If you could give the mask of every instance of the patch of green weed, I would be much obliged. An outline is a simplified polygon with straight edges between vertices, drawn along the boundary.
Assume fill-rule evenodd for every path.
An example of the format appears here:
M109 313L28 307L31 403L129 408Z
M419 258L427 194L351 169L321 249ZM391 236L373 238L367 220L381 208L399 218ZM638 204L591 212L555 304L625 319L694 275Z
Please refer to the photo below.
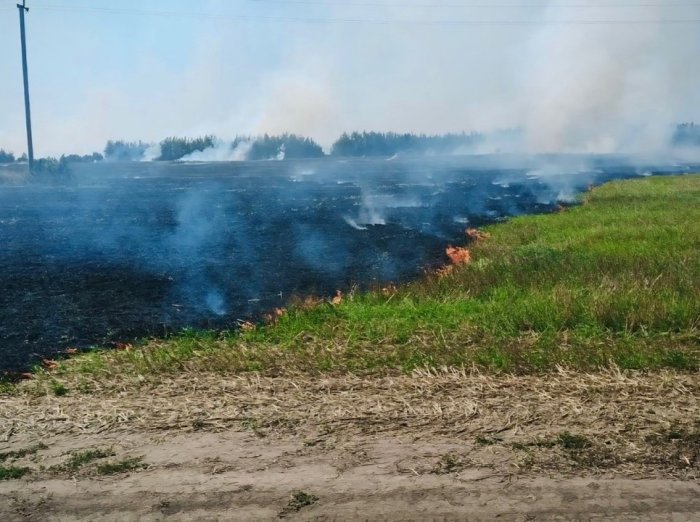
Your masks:
M21 479L25 475L30 472L30 469L25 467L5 466L0 466L0 481L5 480Z
M64 468L69 471L75 471L97 460L113 456L116 454L110 449L98 449L91 449L72 453L66 463L64 464Z
M52 391L54 395L59 397L67 395L68 391L68 388L62 383L58 381L54 381L51 386Z
M582 450L591 446L591 442L585 437L581 435L572 434L566 431L559 434L557 438L557 442L565 449L570 450Z
M303 508L314 504L318 502L319 498L315 495L301 491L297 491L292 494L287 506L286 510L290 512L298 512Z
M142 462L142 457L135 457L133 458L128 458L116 461L107 462L102 464L99 464L96 469L97 473L101 475L109 475L123 473L146 468L148 466Z
M31 446L22 449L9 451L0 453L0 462L22 458L31 455L35 454L39 451L49 448L46 444L40 442Z

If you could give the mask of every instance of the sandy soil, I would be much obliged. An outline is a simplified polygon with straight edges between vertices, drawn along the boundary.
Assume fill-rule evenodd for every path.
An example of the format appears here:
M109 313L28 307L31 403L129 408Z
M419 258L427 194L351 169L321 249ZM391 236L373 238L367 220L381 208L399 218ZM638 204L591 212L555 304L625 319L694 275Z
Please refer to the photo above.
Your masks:
M112 384L88 395L75 393L62 397L29 393L0 400L0 465L30 468L23 479L0 481L0 520L265 520L281 518L306 520L700 520L700 375L559 374L546 377L494 377L447 372L366 379L356 377L302 378L261 378L206 375L141 384ZM99 448L111 454L71 469L66 466L73 454ZM108 475L100 465L135 458L130 470Z

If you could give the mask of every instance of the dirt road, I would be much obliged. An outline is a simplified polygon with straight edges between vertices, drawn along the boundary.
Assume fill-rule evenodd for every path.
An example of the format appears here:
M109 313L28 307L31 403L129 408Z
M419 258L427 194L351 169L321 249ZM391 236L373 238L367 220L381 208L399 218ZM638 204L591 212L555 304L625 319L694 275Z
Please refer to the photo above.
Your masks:
M670 374L634 375L611 372L597 375L562 374L545 377L493 377L449 372L365 379L358 377L306 378L260 378L205 375L143 383L139 389L127 383L59 397L29 393L0 398L0 466L26 470L22 478L0 481L0 520L267 520L283 518L298 520L700 520L700 376Z

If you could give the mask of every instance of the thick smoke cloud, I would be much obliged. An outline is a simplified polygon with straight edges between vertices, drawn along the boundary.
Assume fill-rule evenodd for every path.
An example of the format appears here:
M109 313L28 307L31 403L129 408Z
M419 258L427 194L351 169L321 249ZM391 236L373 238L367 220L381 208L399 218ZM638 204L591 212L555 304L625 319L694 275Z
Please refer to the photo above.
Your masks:
M625 6L615 0L590 2L511 0L507 2L427 6L428 2L372 2L362 5L211 1L201 4L202 12L219 13L220 17L113 15L78 10L59 12L36 5L29 18L30 60L36 144L39 155L99 150L108 139L159 141L165 136L214 134L226 140L238 135L290 132L313 137L327 148L342 131L369 130L434 133L523 127L527 131L526 151L645 152L664 149L674 123L700 119L699 61L700 33L692 24L587 24L591 21L689 20L700 18L698 6L659 1ZM24 148L19 52L4 52L0 61L0 77L12 80L0 84L4 118L0 122L0 146L20 153ZM9 3L0 12L0 42L6 50L17 49L16 14ZM155 10L154 4L125 0L122 8ZM168 9L192 10L192 5L178 0L167 3ZM500 23L464 24L456 22L477 20ZM299 19L327 20L303 24ZM93 7L101 2L82 2Z
M525 76L523 87L524 124L529 150L537 152L658 152L666 147L676 124L690 117L696 117L699 98L693 86L700 80L700 68L690 60L689 51L696 52L700 49L697 27L691 26L632 24L627 26L609 25L549 25L537 30L529 40L528 52L532 60L531 66L521 71ZM669 2L665 7L663 3L643 5L633 9L623 7L613 8L604 5L586 10L587 16L597 20L625 19L650 20L677 20L684 10ZM543 20L571 19L573 10L566 1L554 1L544 13Z

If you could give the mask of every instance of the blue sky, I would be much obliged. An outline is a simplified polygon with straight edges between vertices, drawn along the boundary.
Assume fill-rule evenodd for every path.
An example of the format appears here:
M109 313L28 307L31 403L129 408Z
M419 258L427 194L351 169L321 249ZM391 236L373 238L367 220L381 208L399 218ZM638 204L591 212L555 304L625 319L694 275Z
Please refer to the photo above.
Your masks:
M698 99L700 25L580 25L528 23L563 20L615 20L700 19L699 4L680 6L665 1L648 7L622 7L614 0L591 2L599 7L580 9L581 2L560 1L374 0L325 1L207 0L196 2L180 0L29 0L28 26L30 78L37 155L99 151L110 138L157 140L167 136L214 133L226 139L239 134L290 131L310 135L327 146L342 130L385 130L427 132L486 130L523 125L532 131L532 146L539 150L596 149L604 151L648 147L648 142L659 140L675 120L700 119ZM0 0L0 147L21 153L25 148L18 18L15 0ZM458 22L477 21L527 21L522 24L478 24Z

